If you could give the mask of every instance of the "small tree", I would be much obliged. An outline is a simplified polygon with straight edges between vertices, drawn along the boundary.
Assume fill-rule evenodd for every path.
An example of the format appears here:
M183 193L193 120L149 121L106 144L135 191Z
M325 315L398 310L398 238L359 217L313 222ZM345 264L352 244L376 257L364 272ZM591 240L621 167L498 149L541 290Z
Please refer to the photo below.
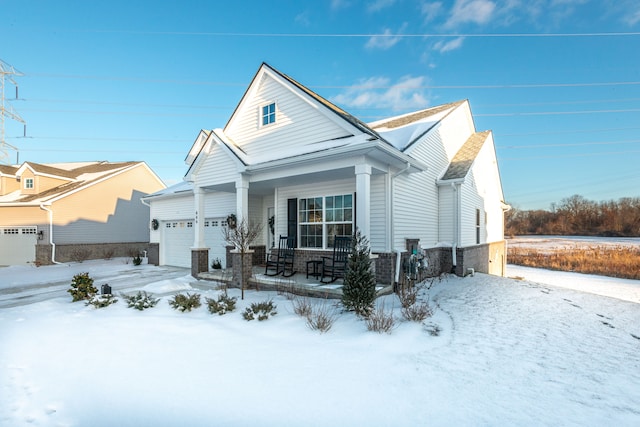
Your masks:
M370 252L368 239L357 230L353 235L352 244L352 250L348 262L343 283L343 289L342 302L346 309L355 311L358 316L368 317L373 308L376 297L376 292L375 288L376 284L375 277L370 268L371 261L369 256Z
M241 288L241 299L244 300L244 295L245 283L248 278L244 277L243 261L246 253L248 253L250 246L260 234L262 230L262 225L260 224L248 223L246 219L243 217L240 222L233 225L229 224L222 229L224 240L231 245L233 245L241 254L240 260Z

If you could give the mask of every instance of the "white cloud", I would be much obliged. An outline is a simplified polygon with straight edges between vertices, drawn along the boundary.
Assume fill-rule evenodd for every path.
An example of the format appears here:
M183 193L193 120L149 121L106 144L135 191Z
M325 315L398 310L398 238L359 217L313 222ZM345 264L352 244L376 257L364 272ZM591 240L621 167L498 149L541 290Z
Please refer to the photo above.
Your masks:
M404 76L395 83L392 83L389 78L383 77L372 77L367 79L363 79L353 86L349 88L343 93L332 98L333 102L349 107L365 108L370 107L377 107L390 108L394 110L401 110L409 108L424 108L429 105L424 86L426 77L418 77Z
M330 6L332 10L337 10L348 7L349 5L349 1L347 0L331 0L331 6Z
M455 50L461 47L464 41L464 37L459 37L446 41L442 40L435 43L433 48L441 53L444 53L450 51Z
M422 5L421 11L424 17L425 24L432 21L442 13L443 6L442 2L436 1L438 2L429 2Z
M623 21L630 26L633 26L639 23L640 23L640 6L636 6L638 7L638 9L634 11L630 11L623 17Z
M385 8L392 6L396 1L397 0L375 0L367 6L367 10L370 12L377 12Z
M399 42L402 38L398 35L394 35L390 29L386 28L381 35L375 35L370 38L367 42L365 46L368 49L380 49L385 50L389 49ZM408 24L404 23L403 24L396 34L402 33L406 28Z
M294 18L294 22L307 28L310 24L309 13L310 12L306 11L299 14Z
M496 8L496 3L489 0L456 0L456 1L451 11L451 15L445 24L446 27L454 27L466 23L485 24L489 22Z

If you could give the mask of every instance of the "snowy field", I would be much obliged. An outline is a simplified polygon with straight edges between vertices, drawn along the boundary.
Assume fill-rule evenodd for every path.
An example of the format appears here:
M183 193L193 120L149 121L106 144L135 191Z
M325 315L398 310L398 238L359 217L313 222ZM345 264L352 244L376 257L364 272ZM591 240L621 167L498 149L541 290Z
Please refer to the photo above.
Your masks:
M166 303L172 291L192 289L212 298L218 294L187 276L169 279L156 278L140 287L164 296L157 307L141 312L127 308L123 301L102 310L71 302L69 295L54 296L40 302L0 309L0 425L5 426L284 426L614 426L640 426L640 304L637 280L619 286L618 280L509 266L508 275L524 277L524 281L478 274L464 278L449 276L435 282L429 294L436 313L425 325L400 321L390 335L367 331L365 323L350 313L340 313L332 329L324 335L311 330L293 311L291 301L274 293L250 291L235 312L222 316L208 314L205 306L186 314L174 310ZM80 269L90 266L98 288L104 282L125 284L134 267L113 261L69 266L0 269L0 295L4 297L17 286L69 279ZM273 298L279 314L264 322L242 320L241 313L249 303ZM397 298L389 296L379 300L399 314ZM430 333L436 326L441 330L437 337Z
M507 239L507 243L509 247L513 247L542 250L547 249L553 250L566 249L573 249L595 247L640 247L640 238L614 237L580 236L518 236L516 237Z

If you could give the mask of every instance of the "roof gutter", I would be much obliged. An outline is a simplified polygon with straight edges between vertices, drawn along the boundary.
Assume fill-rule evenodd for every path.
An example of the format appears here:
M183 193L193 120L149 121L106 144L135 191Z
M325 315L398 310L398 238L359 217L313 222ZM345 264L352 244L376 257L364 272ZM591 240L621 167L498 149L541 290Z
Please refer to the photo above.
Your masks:
M57 264L63 264L61 263L56 261L55 258L55 253L56 247L54 242L53 241L53 211L49 208L45 207L42 203L39 205L40 209L47 211L49 215L49 242L52 247L51 258L52 263Z

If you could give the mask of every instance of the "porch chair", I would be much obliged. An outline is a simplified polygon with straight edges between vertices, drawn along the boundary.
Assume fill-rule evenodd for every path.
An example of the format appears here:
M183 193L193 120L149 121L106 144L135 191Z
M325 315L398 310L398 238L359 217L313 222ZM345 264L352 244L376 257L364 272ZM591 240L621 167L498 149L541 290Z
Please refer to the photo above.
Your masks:
M348 263L349 255L351 254L352 244L351 236L335 236L334 241L333 253L332 257L322 257L322 273L320 281L324 283L331 283L340 278L344 278L345 271ZM329 281L325 281L325 277L329 278Z
M296 273L294 267L295 247L294 249L295 239L291 237L279 235L279 242L277 251L275 255L270 253L268 254L266 262L265 275L274 276L281 274L285 277L289 277Z

